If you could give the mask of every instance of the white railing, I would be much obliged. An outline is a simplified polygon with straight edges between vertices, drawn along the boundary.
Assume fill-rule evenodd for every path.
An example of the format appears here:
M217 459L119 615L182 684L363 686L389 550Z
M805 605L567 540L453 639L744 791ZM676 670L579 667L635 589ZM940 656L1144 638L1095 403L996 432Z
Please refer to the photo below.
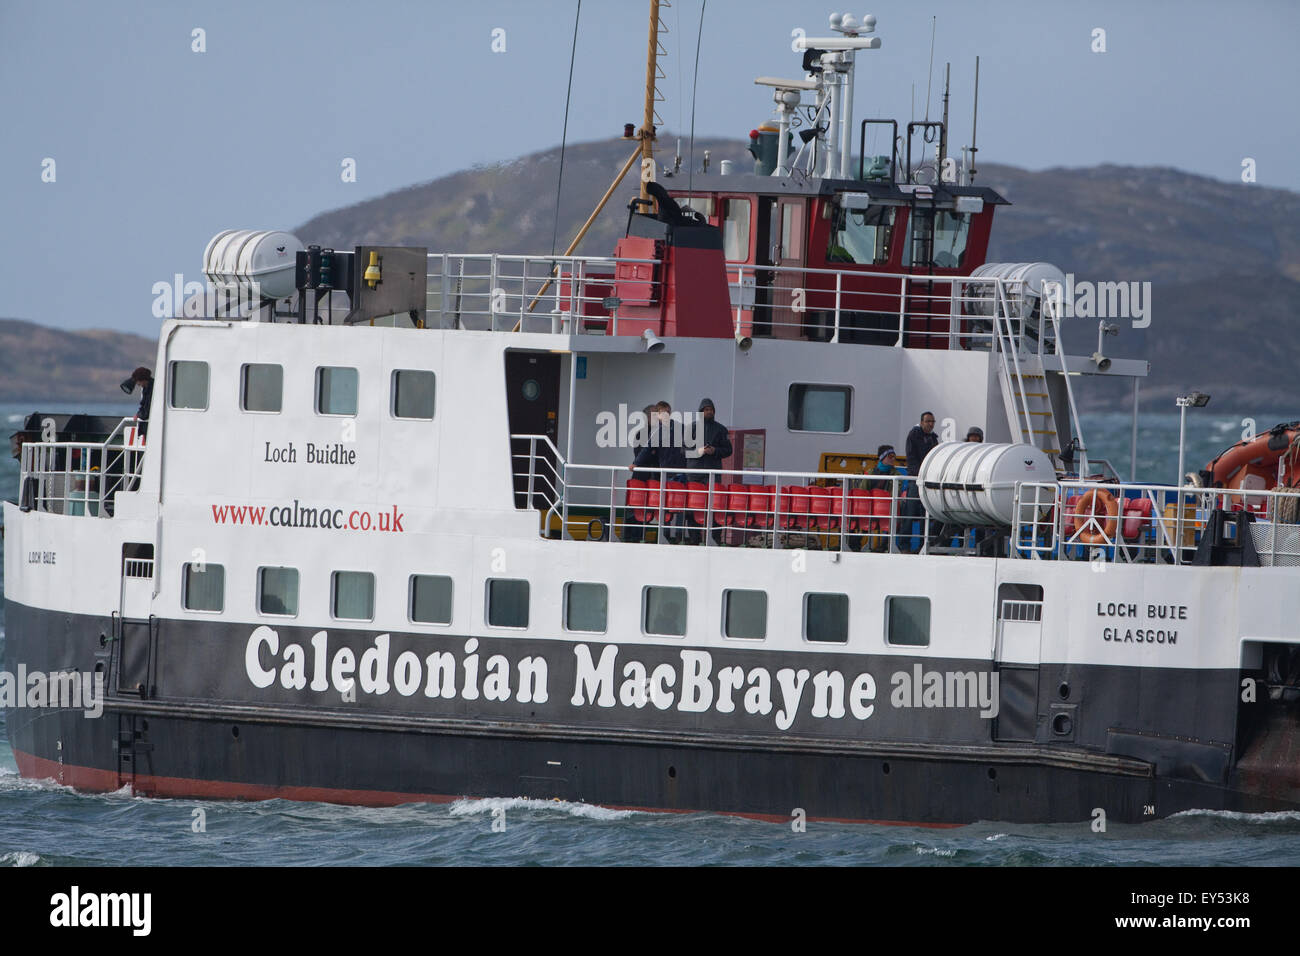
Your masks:
M26 509L66 515L108 517L112 510L112 496L117 492L136 488L142 471L145 448L141 439L138 443L130 442L128 432L134 434L139 424L134 417L122 419L103 442L25 442L20 452L20 506Z
M1025 483L1018 485L1011 553L1020 558L1185 564L1192 561L1216 513L1220 511L1218 544L1228 548L1245 544L1236 535L1247 534L1262 566L1300 566L1300 492L1220 489L1074 481L1054 483ZM1248 512L1248 520L1236 517Z
M548 257L487 254L430 254L427 284L427 322L434 327L478 330L540 332L563 334L587 332L617 334L618 303L614 302L616 268L621 267L639 273L634 280L646 299L629 301L629 305L658 302L660 291L658 260L603 257L554 256Z
M779 338L807 338L835 342L990 350L1000 336L994 320L1000 315L1007 324L1014 349L1042 350L1044 334L1040 321L1019 305L1029 286L1024 282L991 277L945 276L787 267L772 267L730 263L727 267L735 329L741 335L766 334ZM935 328L919 327L916 320L928 320ZM870 292L861 287L870 283Z
M942 539L939 525L932 526L918 499L912 496L913 477L764 471L714 471L650 468L566 463L546 436L512 435L516 504L542 512L541 535L629 542L643 542L829 550L929 551L932 531L935 543L949 548L961 533L956 529Z
M730 263L726 266L735 330L747 336L759 332L772 337L989 350L999 338L994 318L1003 314L1014 349L1040 350L1050 330L1020 305L1028 286L1024 282L988 277L946 276L787 267L767 267ZM500 331L618 334L619 307L658 305L662 292L659 260L615 257L519 256L488 254L430 254L427 282L427 322L434 327ZM618 299L618 290L635 289L636 298ZM915 320L929 320L934 328L920 328Z

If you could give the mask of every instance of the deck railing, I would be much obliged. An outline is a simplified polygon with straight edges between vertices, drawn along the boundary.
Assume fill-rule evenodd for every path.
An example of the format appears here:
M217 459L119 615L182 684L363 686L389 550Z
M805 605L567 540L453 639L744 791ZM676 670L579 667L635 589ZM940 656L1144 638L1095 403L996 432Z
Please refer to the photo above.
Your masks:
M1210 489L1115 482L1106 484L1078 481L1064 481L1057 483L1023 483L1018 486L1015 510L1017 520L1012 532L1012 555L1021 558L1191 564L1206 534L1213 529L1219 546L1230 550L1246 544L1238 535L1249 535L1249 545L1264 566L1300 566L1300 491Z
M1213 530L1217 546L1230 550L1243 543L1237 535L1249 535L1249 545L1264 566L1300 566L1300 492L1214 489L1071 480L1017 484L1012 527L949 524L927 514L915 492L915 477L782 471L704 471L567 463L545 435L514 435L512 443L517 506L539 511L541 536L591 540L830 550L975 554L1025 559L1136 563L1191 563L1205 536Z
M855 271L728 263L726 268L735 330L737 334L916 347L990 350L998 340L994 319L1001 314L1017 348L1040 353L1052 351L1056 331L1042 320L1037 291L1024 281L979 277ZM658 303L662 292L659 260L606 257L558 256L554 257L436 253L428 255L427 320L430 327L523 332L618 334L619 306ZM634 272L637 300L620 301L616 271ZM860 289L868 281L873 291Z
M97 517L111 517L113 495L122 490L135 490L142 471L145 448L142 438L138 437L139 420L132 417L122 419L103 442L25 442L20 451L20 508L56 514Z

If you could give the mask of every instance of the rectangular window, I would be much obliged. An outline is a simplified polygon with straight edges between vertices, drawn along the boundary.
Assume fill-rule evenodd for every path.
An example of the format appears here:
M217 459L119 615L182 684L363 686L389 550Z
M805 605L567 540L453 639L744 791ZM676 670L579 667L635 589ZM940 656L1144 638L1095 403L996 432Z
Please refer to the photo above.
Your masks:
M435 392L435 375L430 370L394 370L392 377L392 415L398 418L431 420L434 416Z
M672 636L684 636L686 628L687 590L681 587L646 586L643 593L643 628L645 633Z
M297 569L284 567L260 567L258 573L258 610L260 614L296 616L298 611L298 596L299 574Z
M410 577L410 618L413 622L444 625L450 624L452 619L453 582L449 576L420 575L416 574Z
M356 368L340 367L317 367L317 394L316 409L319 414L334 415L357 415L358 373Z
M835 208L826 261L833 263L884 264L889 261L889 250L896 212L896 206L870 206L864 209Z
M885 627L887 643L892 645L915 646L930 646L930 600L926 597L905 597L891 596L886 599Z
M743 199L725 199L723 207L723 226L724 258L728 261L746 262L749 257L750 213L750 201Z
M756 590L726 589L723 593L723 610L724 636L731 638L763 640L766 636L767 602L767 592Z
M570 631L605 633L607 626L608 587L602 583L570 582L565 585L565 628Z
M903 265L926 267L932 264L937 268L959 268L963 265L971 218L970 214L939 210L931 213L918 210L913 217L912 227L903 251Z
M529 581L521 579L489 579L487 583L488 589L488 625L496 627L526 628L529 623Z
M804 597L804 635L806 640L815 642L840 643L848 643L848 624L849 600L847 594L833 593L806 593Z
M373 619L374 599L374 574L369 572L337 571L332 575L332 610L334 618L349 620L369 620Z
M208 363L199 361L172 361L170 365L170 404L171 408L205 410L208 406L208 394L209 372Z
M781 259L800 259L802 250L802 207L795 203L781 203L781 240L779 253Z
M184 567L183 596L183 606L189 610L219 612L223 611L224 597L224 567L220 565L186 563Z
M844 433L850 430L851 420L852 388L845 386L817 385L812 384L792 384L789 389L788 406L788 428L793 431L803 431Z
M277 364L244 364L242 368L241 402L243 411L279 413L282 409L283 367Z

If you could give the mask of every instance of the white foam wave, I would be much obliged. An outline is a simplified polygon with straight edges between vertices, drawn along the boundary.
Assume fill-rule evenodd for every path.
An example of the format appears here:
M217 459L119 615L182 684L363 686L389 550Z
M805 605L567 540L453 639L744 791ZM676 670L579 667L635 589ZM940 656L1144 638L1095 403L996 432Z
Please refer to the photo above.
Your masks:
M995 833L985 838L987 842L993 842L1004 838L1009 834L1003 833Z
M450 814L454 817L487 814L497 810L549 810L562 812L577 817L598 820L617 820L640 815L641 811L617 810L583 803L515 797L511 798L456 799L450 806Z
M957 849L933 847L928 847L916 845L913 850L919 855L933 855L948 858L952 857L956 855Z
M40 860L39 854L27 851L17 851L9 853L0 854L0 866L23 867L29 867L37 865Z
M1239 821L1257 824L1264 824L1280 822L1300 822L1300 811L1272 811L1252 813L1238 811L1203 809L1191 809L1170 815L1169 819L1203 816L1231 821Z

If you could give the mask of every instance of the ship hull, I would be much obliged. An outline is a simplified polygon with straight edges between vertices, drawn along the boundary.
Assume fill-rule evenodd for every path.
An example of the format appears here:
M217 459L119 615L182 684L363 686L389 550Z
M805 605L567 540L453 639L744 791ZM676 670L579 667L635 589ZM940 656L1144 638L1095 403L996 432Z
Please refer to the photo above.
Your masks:
M112 620L38 610L8 602L7 670L93 669L107 660L109 685L99 717L71 707L11 707L5 712L9 738L21 773L87 791L120 791L163 797L312 800L375 806L462 798L515 797L577 801L611 807L683 812L714 811L784 821L797 818L946 826L979 821L1040 822L1096 820L1099 808L1110 822L1138 822L1194 808L1252 811L1300 809L1292 788L1265 774L1246 786L1234 771L1189 767L1187 760L1144 760L1082 747L1050 747L1032 741L867 739L761 734L693 728L600 727L571 720L491 720L467 716L387 713L354 707L308 708L286 703L120 694L110 639ZM166 683L168 673L212 671L198 652L191 666L155 649L174 669L146 662L143 673ZM187 637L199 646L193 622L173 622L172 640ZM243 642L229 648L230 670L243 671ZM1091 678L1074 668L1076 682Z

